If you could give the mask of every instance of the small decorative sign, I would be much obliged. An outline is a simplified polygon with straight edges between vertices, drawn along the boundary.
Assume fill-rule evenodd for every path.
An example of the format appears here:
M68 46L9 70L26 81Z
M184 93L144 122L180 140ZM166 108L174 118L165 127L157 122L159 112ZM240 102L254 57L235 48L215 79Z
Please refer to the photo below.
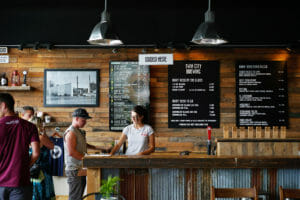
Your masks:
M7 54L8 52L8 51L7 47L0 47L0 53L3 54Z
M0 55L0 63L9 63L9 56L7 55Z
M139 54L139 65L173 65L173 54Z

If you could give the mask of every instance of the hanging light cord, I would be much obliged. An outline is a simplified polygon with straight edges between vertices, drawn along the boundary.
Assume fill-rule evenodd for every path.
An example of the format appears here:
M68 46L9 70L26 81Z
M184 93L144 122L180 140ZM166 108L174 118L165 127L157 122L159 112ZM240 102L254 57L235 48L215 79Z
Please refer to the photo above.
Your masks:
M107 0L105 0L105 10L104 10L106 13L107 9Z

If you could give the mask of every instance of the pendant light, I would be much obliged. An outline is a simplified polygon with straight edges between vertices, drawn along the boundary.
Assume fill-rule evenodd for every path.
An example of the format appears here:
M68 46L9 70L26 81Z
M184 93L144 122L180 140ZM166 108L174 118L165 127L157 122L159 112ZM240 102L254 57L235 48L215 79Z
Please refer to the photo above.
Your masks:
M113 31L112 26L110 21L110 17L108 12L107 11L107 0L105 0L105 8L101 15L101 21L97 24L96 25L92 31L89 40L86 40L91 44L95 45L99 45L110 46L119 45L123 44L123 43Z
M219 36L216 29L215 22L215 18L214 13L215 12L211 11L211 0L209 0L208 10L205 13L205 21L201 24L200 25L195 33L191 42L202 45L217 45L226 43L229 42Z

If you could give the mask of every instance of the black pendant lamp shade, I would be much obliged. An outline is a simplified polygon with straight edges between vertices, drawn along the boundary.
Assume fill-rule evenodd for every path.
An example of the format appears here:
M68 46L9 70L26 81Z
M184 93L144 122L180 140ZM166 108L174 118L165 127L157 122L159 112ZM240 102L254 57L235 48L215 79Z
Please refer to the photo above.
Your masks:
M89 40L87 40L90 44L97 45L112 46L119 45L123 44L123 43L115 33L113 30L110 20L109 14L107 11L107 4L106 0L105 1L105 10L102 12L101 17L101 21L97 24L96 25L92 31Z
M227 43L227 41L220 36L217 32L217 29L215 23L215 19L214 14L210 9L210 0L209 1L209 7L205 14L205 22L204 22L201 24L200 25L195 33L191 42L201 45L217 45Z

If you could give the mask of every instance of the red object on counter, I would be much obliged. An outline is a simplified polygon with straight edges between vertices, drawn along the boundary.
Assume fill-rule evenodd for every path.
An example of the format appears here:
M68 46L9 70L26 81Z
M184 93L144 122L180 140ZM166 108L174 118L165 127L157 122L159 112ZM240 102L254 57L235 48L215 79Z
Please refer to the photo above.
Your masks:
M20 84L20 76L17 70L14 70L11 77L11 85L14 86L19 86Z
M208 126L207 129L208 136L208 140L211 140L211 126Z

